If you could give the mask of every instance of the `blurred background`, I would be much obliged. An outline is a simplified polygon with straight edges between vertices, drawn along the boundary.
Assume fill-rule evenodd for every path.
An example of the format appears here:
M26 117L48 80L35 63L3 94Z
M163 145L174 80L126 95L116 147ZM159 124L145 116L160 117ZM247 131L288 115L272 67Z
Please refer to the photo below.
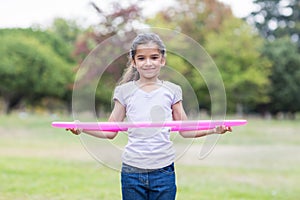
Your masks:
M300 78L299 59L299 1L245 1L250 5L234 2L176 0L152 3L148 1L106 1L106 3L94 1L81 1L76 3L69 1L48 1L42 2L33 0L26 2L11 1L2 3L0 34L1 38L0 84L1 112L7 114L16 111L34 112L38 110L48 112L70 112L70 106L73 84L78 67L91 51L101 42L114 35L146 27L160 27L178 31L192 38L202 46L212 58L221 72L227 94L228 112L233 113L259 115L265 117L277 117L295 119L300 108L299 82ZM210 98L205 83L187 62L182 58L168 56L168 63L175 63L176 70L187 78L198 97L200 110L210 110ZM103 78L106 80L102 85L96 98L97 109L110 110L112 92L123 71L127 60L126 55L116 61L107 70ZM236 14L231 10L231 5L235 5ZM193 49L187 49L192 55Z
M51 127L51 121L72 121L72 93L76 74L83 61L96 46L105 40L117 34L123 34L147 27L159 27L178 31L192 38L203 47L214 61L220 71L226 91L228 118L245 118L250 122L244 127L238 127L232 135L223 137L212 153L205 161L189 157L197 152L197 145L178 162L179 199L297 199L300 192L298 186L300 182L300 159L297 153L300 149L299 121L300 113L300 0L250 0L246 1L212 0L189 0L151 1L146 0L106 1L38 1L0 0L0 159L0 199L120 199L118 173L96 164L84 149L77 138ZM111 108L111 100L113 89L120 78L127 62L127 55L123 55L111 64L103 74L94 99L98 118L105 120ZM186 78L196 94L199 103L200 117L209 117L211 106L210 98L206 84L188 61L168 53L168 65L176 67L176 71ZM86 78L93 79L95 74L91 72L86 74ZM182 45L178 41L174 41L174 45ZM189 49L190 53L194 55L193 49Z

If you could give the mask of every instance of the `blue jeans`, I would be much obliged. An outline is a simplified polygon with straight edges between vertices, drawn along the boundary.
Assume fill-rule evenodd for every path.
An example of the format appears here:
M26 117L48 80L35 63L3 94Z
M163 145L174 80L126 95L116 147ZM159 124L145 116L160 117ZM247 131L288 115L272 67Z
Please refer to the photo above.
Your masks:
M121 175L122 191L122 199L125 200L175 200L176 192L176 181L174 168L174 164L172 164L163 168L153 170L141 169L127 165L123 163Z

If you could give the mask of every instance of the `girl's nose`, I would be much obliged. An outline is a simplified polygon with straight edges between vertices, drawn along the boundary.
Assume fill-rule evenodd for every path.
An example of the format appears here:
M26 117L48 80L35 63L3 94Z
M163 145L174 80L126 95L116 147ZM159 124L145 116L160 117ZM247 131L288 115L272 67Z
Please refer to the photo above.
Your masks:
M150 59L146 59L146 65L150 65L151 64L151 60Z

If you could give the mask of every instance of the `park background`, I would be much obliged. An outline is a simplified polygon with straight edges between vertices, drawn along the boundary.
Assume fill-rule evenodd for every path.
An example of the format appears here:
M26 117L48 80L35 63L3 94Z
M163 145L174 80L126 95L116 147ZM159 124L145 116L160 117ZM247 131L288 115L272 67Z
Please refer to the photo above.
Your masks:
M84 26L80 20L75 19L55 18L49 25L35 24L28 28L0 28L0 108L1 114L0 125L0 172L0 199L120 199L119 173L94 160L84 148L79 138L51 127L51 121L72 121L72 94L75 77L80 65L93 49L103 41L117 34L123 34L145 27L159 27L178 31L192 38L204 48L214 61L222 75L227 97L227 118L245 118L249 123L245 126L235 128L233 134L222 136L212 153L203 160L193 158L205 140L198 139L177 163L178 189L178 199L297 199L300 193L299 185L300 181L300 158L297 154L300 149L299 119L300 101L300 36L300 1L275 0L271 1L254 0L255 10L243 18L234 16L229 6L215 0L176 0L173 4L158 11L150 16L144 14L140 1L113 2L103 9L100 2L90 1L90 12L97 15L94 25ZM123 71L127 60L127 55L123 55L109 66L99 82L95 98L96 111L99 118L104 121L111 108L111 97L113 90ZM168 65L172 66L189 81L198 99L198 107L203 118L210 116L210 98L205 82L187 61L172 54L168 54ZM94 73L86 73L91 81ZM178 41L174 41L174 45L183 45ZM189 54L195 54L191 48ZM107 52L112 49L102 49Z

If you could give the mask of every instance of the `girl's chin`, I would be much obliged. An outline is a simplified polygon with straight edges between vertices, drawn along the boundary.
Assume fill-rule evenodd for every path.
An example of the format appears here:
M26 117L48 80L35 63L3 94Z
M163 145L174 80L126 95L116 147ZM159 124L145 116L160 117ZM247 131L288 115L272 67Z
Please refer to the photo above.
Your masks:
M154 75L147 75L143 76L145 78L143 79L153 80L158 78L158 76Z

